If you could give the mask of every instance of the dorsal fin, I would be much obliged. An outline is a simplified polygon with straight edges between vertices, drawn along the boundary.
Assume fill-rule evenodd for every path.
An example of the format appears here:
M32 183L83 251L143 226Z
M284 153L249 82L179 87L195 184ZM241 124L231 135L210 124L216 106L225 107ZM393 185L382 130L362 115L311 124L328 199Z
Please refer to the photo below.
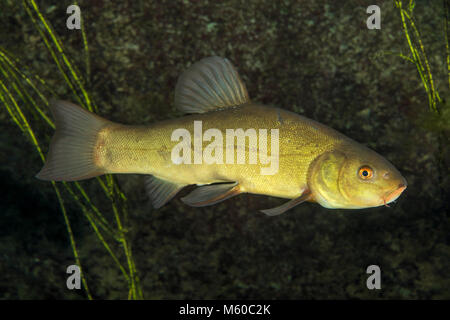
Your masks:
M236 106L249 102L248 94L245 86L234 67L227 59L219 57L207 57L195 63L180 76L175 91L175 106L180 110L187 113L201 113L221 108Z

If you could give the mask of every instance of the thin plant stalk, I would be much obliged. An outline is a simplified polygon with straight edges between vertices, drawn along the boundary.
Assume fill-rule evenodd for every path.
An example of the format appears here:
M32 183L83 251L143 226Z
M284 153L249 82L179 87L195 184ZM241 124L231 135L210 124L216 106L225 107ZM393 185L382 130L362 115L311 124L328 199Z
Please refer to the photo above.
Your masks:
M401 0L395 0L395 4L399 11L401 17L403 29L412 57L412 58L402 56L415 64L417 70L423 86L427 94L430 109L435 112L439 113L437 103L442 101L436 88L429 63L419 31L413 19L412 14L415 4L412 0L409 1L408 9L404 9L403 4ZM413 34L410 34L409 27L413 29ZM418 46L414 45L417 41Z
M120 270L128 284L128 299L142 299L143 295L140 286L130 244L127 238L127 232L123 222L127 219L126 198L111 175L107 175L104 179L100 177L96 179L110 201L117 230L114 229L97 207L93 203L88 195L78 182L62 184L78 205L94 231L97 237ZM29 111L54 129L54 124L30 93L27 86L39 97L46 108L49 104L44 94L36 85L42 86L54 96L54 91L48 87L45 81L22 65L18 59L0 47L0 101L4 106L12 121L27 135L38 152L42 161L46 161L39 144L37 137L20 105L29 106ZM38 31L47 49L64 80L80 104L91 111L97 111L97 107L92 101L84 85L84 80L66 54L61 41L39 9L34 0L23 0L24 7L28 14L34 26ZM61 193L56 183L52 181L65 222L76 263L81 269L81 263L70 223ZM102 232L119 243L124 252L128 271L122 264L107 241L103 236ZM89 83L90 71L89 49L86 34L83 27L82 31L86 77ZM92 299L85 275L81 272L82 282L88 299ZM120 211L117 205L121 204ZM37 80L37 85L32 80ZM17 95L18 101L13 95ZM71 185L76 186L74 190ZM81 196L77 195L75 189Z

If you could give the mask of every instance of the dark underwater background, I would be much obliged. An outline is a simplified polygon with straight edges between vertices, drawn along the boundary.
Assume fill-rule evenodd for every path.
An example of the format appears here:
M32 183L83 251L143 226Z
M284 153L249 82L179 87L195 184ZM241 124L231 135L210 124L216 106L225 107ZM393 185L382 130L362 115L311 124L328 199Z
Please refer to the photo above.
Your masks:
M85 77L87 90L99 108L99 114L111 120L128 124L143 124L183 116L173 107L174 89L178 76L191 64L210 55L226 57L236 66L253 100L287 109L324 123L375 150L394 164L408 181L408 188L392 206L360 210L328 210L317 204L305 203L277 217L268 217L257 210L277 206L286 200L256 195L242 195L210 207L194 208L185 205L178 199L190 191L185 190L162 209L154 210L148 202L142 175L120 175L115 178L126 197L129 214L126 227L143 295L147 299L450 299L450 246L448 121L432 112L415 65L390 52L410 55L399 12L392 1L376 1L381 9L381 30L368 30L366 8L375 1L272 0L250 1L101 0L79 1L89 46L90 71L88 76L84 66L83 43L80 31L66 29L66 8L72 1L37 1L41 10L63 42L69 57ZM30 141L15 125L2 107L0 115L0 299L86 299L85 290L71 291L66 288L67 266L75 263L66 227L53 186L34 177L43 164ZM75 101L20 1L0 0L0 45L46 81L60 99ZM63 195L84 273L93 299L127 299L128 284L73 199L63 189ZM444 102L438 106L444 115L450 97L446 61L443 0L416 1L414 15L437 87ZM89 180L81 183L96 204L109 219L114 219L104 194ZM377 264L381 270L381 290L368 290L366 267ZM31 121L45 153L53 131L41 121ZM111 242L120 260L125 261L119 244Z

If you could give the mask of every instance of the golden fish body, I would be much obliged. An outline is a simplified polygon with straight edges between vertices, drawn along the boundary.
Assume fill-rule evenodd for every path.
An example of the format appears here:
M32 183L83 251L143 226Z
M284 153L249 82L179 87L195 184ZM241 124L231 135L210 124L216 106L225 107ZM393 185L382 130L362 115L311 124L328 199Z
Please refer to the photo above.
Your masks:
M151 174L163 179L183 184L208 184L216 182L238 181L243 192L262 194L286 198L296 197L306 185L308 169L312 161L319 155L331 149L344 138L339 133L314 121L285 110L250 103L237 108L227 109L166 121L147 127L113 125L104 129L102 141L98 143L102 145L98 157L100 166L110 173L130 173ZM241 128L245 131L250 128L258 129L263 128L279 129L280 145L278 173L271 175L260 175L261 168L269 167L260 163L254 164L205 164L174 164L171 160L171 151L178 142L171 140L171 133L178 128L185 128L194 136L194 121L201 121L203 131L216 128L223 132L230 128ZM249 149L247 140L245 152L246 160L251 157L249 153L258 153L258 149ZM210 143L203 141L202 150ZM224 143L222 154L226 155L226 147ZM297 173L294 180L292 176L293 172ZM192 155L195 152L192 146ZM267 153L270 154L270 147Z
M150 126L131 126L114 123L94 115L79 107L66 102L58 102L52 108L57 123L57 132L50 148L48 161L37 177L50 180L79 180L106 173L131 173L152 175L147 187L156 208L169 201L182 187L191 184L201 186L184 200L187 204L198 206L213 204L240 193L252 193L294 199L281 207L264 211L270 215L278 214L304 201L315 201L328 208L362 208L386 204L396 199L406 187L406 182L399 172L383 157L332 129L315 121L282 109L264 106L250 101L244 86L235 70L227 60L215 57L205 59L195 64L181 76L176 89L175 102L181 110L196 114L157 123ZM235 137L228 138L229 130L240 130L249 134L240 145ZM178 154L185 156L184 161L174 160L174 152L180 144L184 140L184 148ZM78 151L77 164L70 166L74 159L67 154L80 145L84 146ZM173 135L178 129L188 134L188 138ZM220 137L208 135L211 130L220 133ZM214 155L214 161L207 160L207 155ZM76 127L76 123L84 123L83 128ZM63 162L68 163L68 169L64 168ZM70 139L80 139L74 143ZM67 148L71 144L75 147Z

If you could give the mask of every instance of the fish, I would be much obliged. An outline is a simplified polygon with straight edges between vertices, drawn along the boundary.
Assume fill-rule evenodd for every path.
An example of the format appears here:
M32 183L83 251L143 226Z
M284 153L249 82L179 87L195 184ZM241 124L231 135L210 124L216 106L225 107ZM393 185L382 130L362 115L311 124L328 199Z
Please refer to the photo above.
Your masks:
M45 164L36 177L42 180L59 181L78 181L106 174L145 174L145 186L154 208L160 208L172 199L180 190L189 185L197 185L196 189L181 199L187 205L199 207L215 204L244 193L257 194L288 199L284 204L274 208L261 210L265 214L271 216L279 215L304 202L315 202L328 209L360 209L388 205L397 199L407 187L407 182L398 170L383 156L330 127L288 110L264 105L250 99L246 87L234 66L225 58L215 56L205 58L193 64L181 74L175 88L175 107L187 115L146 125L127 125L110 121L67 101L51 101L50 107L55 123L56 130L50 144Z

